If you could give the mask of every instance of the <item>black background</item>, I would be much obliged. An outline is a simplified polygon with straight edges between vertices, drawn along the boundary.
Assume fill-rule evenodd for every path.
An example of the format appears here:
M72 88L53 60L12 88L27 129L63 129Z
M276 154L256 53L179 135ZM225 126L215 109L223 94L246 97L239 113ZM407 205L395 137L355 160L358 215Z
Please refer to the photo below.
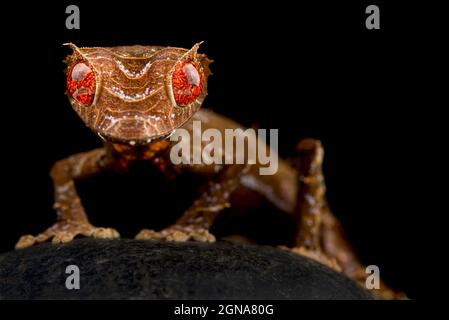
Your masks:
M322 140L326 151L325 168L330 206L345 226L349 238L365 263L379 265L384 280L416 299L425 294L418 288L423 275L417 264L417 254L422 248L422 229L418 227L426 209L421 203L424 185L416 180L427 170L428 145L421 128L429 122L428 94L423 92L427 70L426 63L431 57L432 34L427 31L417 14L426 15L425 11L402 4L395 6L377 1L381 11L381 30L366 30L365 25L365 7L372 3L337 1L290 4L284 2L243 4L242 1L164 3L153 1L128 1L119 3L80 3L81 30L66 30L65 25L67 3L21 5L2 11L3 19L12 18L3 29L2 69L8 80L2 86L2 132L3 142L2 159L3 177L0 252L10 251L21 234L40 232L54 221L52 184L48 172L55 160L102 145L97 136L87 129L71 108L65 95L64 58L71 51L62 43L73 42L79 46L106 46L140 44L191 47L195 42L205 41L200 50L214 60L208 95L205 105L248 126L255 124L262 128L279 128L280 155L293 157L296 143L303 137L314 137ZM101 199L91 205L92 220L102 225L120 227L121 220L134 219L135 226L148 227L138 219L144 215L164 216L174 196L152 197L150 192L140 190L142 183L133 188L120 176L112 195L102 190L116 178L108 178L89 187ZM155 182L149 179L146 183L153 189Z

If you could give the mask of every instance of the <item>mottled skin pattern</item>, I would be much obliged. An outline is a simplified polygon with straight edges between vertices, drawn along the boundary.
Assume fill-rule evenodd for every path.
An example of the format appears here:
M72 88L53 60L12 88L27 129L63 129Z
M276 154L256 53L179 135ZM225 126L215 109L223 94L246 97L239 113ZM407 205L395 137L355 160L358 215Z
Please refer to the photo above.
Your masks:
M68 242L78 235L101 238L119 238L119 233L114 229L96 227L90 224L75 187L74 181L98 174L105 170L125 170L133 161L145 159L165 173L173 175L188 171L210 177L210 185L175 224L159 231L145 229L137 234L136 239L156 239L172 241L184 241L191 240L212 242L216 239L208 230L223 209L230 206L230 197L240 184L258 192L280 209L294 217L297 222L297 234L292 251L306 255L341 271L353 279L363 282L365 277L364 268L345 239L339 223L331 213L326 202L324 178L322 173L323 149L320 142L312 139L303 140L298 146L298 153L296 169L280 159L278 172L273 175L259 175L259 165L173 165L169 157L171 142L167 137L176 129L182 127L192 132L192 120L201 120L202 129L213 128L223 131L227 128L241 128L239 124L229 119L207 110L199 110L207 93L207 78L210 74L208 66L210 62L205 55L197 53L199 43L189 50L180 48L145 46L102 48L79 48L69 43L74 53L66 58L68 78L73 70L73 66L82 61L95 72L96 85L92 104L87 106L68 94L72 106L84 122L104 140L104 147L75 155L55 163L50 173L54 183L57 223L37 236L27 235L21 237L15 248L23 248L52 239L53 243ZM201 75L206 80L201 88L201 94L187 105L178 105L172 81L176 69L186 63L196 66L198 73L190 74L189 83L198 84ZM395 294L383 285L382 295L392 299Z

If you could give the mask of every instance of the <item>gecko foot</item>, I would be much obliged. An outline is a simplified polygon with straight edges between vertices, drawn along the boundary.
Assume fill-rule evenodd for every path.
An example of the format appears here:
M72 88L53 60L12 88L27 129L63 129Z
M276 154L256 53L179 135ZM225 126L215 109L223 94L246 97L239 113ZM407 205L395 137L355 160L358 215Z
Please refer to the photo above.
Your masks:
M339 272L343 271L342 270L341 267L336 260L329 257L324 253L318 250L311 250L306 248L302 246L301 247L297 247L289 248L282 246L281 249L288 250L296 254L302 255L312 259L321 263Z
M115 229L109 228L97 228L87 222L67 222L65 221L56 223L45 231L36 236L29 235L25 235L20 238L15 247L17 249L21 249L29 247L37 243L42 243L52 238L52 243L66 243L72 241L76 236L81 235L86 237L103 238L117 238L121 236Z
M215 236L211 234L208 230L202 228L198 228L186 226L181 226L175 225L162 230L158 232L153 230L145 229L141 231L137 234L135 238L139 240L163 240L168 241L183 242L191 240L203 242L216 242Z

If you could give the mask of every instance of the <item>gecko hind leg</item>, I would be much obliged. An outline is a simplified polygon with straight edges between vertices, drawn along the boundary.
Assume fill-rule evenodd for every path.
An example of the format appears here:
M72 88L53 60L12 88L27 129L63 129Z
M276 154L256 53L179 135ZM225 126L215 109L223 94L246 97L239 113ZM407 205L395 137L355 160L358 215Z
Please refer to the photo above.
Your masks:
M57 212L57 222L52 226L36 236L29 235L25 235L20 238L16 245L16 249L21 249L52 239L52 243L63 243L72 241L76 236L81 235L86 237L105 238L115 238L119 237L119 233L115 229L109 228L98 228L89 223L88 219L76 190L74 180L88 177L99 173L103 171L107 164L105 161L105 149L102 148L83 153L80 153L59 161L55 163L50 173L54 184L55 200L54 207Z
M322 168L324 154L324 150L320 141L313 139L304 139L299 143L297 148L299 161L299 185L298 200L296 210L297 230L293 248L291 250L296 253L307 256L328 266L338 271L342 271L342 267L337 259L324 250L322 243L323 223L324 216L328 209L325 195L326 189Z
M296 209L297 231L293 251L308 256L344 273L349 277L357 280L363 266L350 244L346 239L343 229L336 217L331 212L326 199L326 187L322 168L324 155L324 150L320 141L313 139L304 139L299 143L297 148L299 159L299 187L298 200Z
M298 146L299 160L299 190L296 214L298 225L294 248L290 249L296 253L310 257L344 274L364 287L366 278L365 267L361 262L347 239L340 223L330 210L325 196L326 188L322 168L324 152L322 145L318 140L307 139L300 142ZM375 291L375 295L383 299L402 299L406 297L403 293L397 292L381 281L381 289Z
M234 190L239 186L241 175L246 173L249 167L245 165L236 165L227 167L219 176L218 179L212 182L207 189L180 218L176 223L160 231L145 229L141 231L136 235L136 239L143 240L189 241L190 240L205 242L215 242L215 236L210 233L209 230L216 219L224 209L230 207L230 196Z

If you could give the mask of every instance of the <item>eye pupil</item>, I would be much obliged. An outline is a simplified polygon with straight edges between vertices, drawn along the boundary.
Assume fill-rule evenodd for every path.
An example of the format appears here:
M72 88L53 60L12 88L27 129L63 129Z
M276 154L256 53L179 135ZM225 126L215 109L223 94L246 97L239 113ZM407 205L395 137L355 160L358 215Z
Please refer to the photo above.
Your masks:
M77 62L70 70L67 76L67 87L68 91L75 100L79 102L85 106L90 106L93 102L95 94L96 86L96 82L95 73L91 67L85 62Z
M92 72L91 68L85 64L83 63L78 63L73 67L71 75L72 80L77 81L82 81L88 74Z
M197 86L200 84L200 80L201 80L199 73L195 67L190 63L186 63L188 64L185 64L184 69L185 75L186 73L187 80L190 85Z
M172 84L174 96L177 104L183 106L190 104L196 100L201 93L204 83L204 76L201 71L198 67L194 62L185 62L177 66L173 74L172 80Z

